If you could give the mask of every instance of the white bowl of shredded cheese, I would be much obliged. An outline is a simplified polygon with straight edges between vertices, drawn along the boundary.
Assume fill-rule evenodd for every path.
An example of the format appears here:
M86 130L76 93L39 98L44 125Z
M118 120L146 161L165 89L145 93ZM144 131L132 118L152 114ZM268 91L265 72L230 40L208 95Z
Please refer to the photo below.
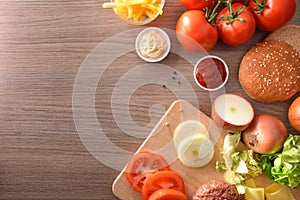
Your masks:
M155 27L150 27L142 30L138 35L136 39L135 45L136 51L139 56L139 57L148 62L158 62L164 59L169 53L171 46L170 38L169 37L167 33L163 30L159 28Z
M112 8L117 15L123 20L131 24L136 25L144 25L149 23L156 19L158 16L163 14L163 9L165 2L165 0L154 0L150 1L146 0L111 0L110 2L106 2L102 4L103 9L104 8Z

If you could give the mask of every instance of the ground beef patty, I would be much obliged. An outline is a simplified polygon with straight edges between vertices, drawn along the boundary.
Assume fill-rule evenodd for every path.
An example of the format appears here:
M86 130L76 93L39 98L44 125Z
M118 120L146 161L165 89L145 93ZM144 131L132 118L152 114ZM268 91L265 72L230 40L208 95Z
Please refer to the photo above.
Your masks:
M204 184L199 187L196 192L194 196L193 195L193 200L240 200L241 198L235 186L225 182L224 181L216 180L217 181L212 181Z

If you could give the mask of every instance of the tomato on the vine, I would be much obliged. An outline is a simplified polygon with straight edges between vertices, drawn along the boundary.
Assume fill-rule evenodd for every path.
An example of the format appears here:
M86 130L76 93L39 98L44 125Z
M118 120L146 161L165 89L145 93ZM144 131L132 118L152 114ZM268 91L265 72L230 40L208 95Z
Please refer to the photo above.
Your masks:
M249 0L247 5L251 8L255 18L256 19L257 27L262 30L267 31L274 31L278 29L288 22L293 16L295 12L296 8L296 0Z
M253 35L255 33L256 25L255 19L250 9L244 5L240 3L233 3L232 5L230 4L219 12L217 16L218 31L219 35L223 42L229 45L236 46L240 45L248 41Z
M159 190L164 189L173 189L179 191L183 193L185 192L185 189L184 182L180 175L173 171L160 171L155 173L148 177L148 179L146 180L142 189L142 196L143 200L148 200L149 197L154 193Z
M217 28L208 22L206 18L205 12L198 10L188 10L181 15L177 21L176 28L176 32L177 38L183 47L190 51L196 52L207 51L214 47L218 39L218 35Z
M209 7L213 5L217 0L179 0L184 7L190 10L202 10Z
M161 189L155 192L150 196L148 200L188 200L187 196L184 193L174 189Z
M142 188L145 182L149 176L158 171L167 170L169 170L169 167L165 159L161 156L160 155L144 151L146 152L140 152L133 156L128 163L126 169L125 175L128 182L134 190L141 193L142 192Z
M244 3L246 1L244 0L234 0L231 2L236 3Z

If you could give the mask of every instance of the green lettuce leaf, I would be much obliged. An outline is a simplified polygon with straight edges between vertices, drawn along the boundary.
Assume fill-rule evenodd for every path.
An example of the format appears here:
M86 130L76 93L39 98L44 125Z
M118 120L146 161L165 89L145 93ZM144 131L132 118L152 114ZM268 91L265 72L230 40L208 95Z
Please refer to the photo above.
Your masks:
M222 172L226 172L223 174L225 180L229 183L237 185L238 184L244 184L248 174L253 177L257 176L263 173L262 167L260 166L260 162L256 160L260 155L256 154L251 150L235 151L240 141L241 133L237 132L235 133L226 135L224 139L223 149L220 151L223 155L224 162L216 161L216 170Z
M280 184L294 188L300 188L300 158L299 160L300 152L300 136L296 135L290 135L285 142L282 152L268 155L261 155L261 161L264 173L271 179L276 182Z
M289 136L285 142L283 148L282 154L282 158L287 162L292 163L299 163L300 161L300 138L299 136L295 136L289 135Z

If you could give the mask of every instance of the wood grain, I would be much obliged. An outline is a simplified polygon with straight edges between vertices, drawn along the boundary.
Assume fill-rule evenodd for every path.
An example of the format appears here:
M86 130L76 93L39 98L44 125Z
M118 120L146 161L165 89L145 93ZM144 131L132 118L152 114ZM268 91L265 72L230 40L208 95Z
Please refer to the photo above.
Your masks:
M111 168L98 161L87 150L80 139L74 122L72 110L72 99L73 85L80 66L89 53L101 42L114 35L136 27L125 23L116 17L112 10L102 9L101 4L105 0L21 0L0 0L0 199L116 199L111 190L111 186L119 171ZM124 56L130 59L119 60L109 67L99 82L95 97L95 107L98 119L106 135L114 144L127 151L135 152L144 139L126 135L115 121L111 108L111 95L120 76L130 69L132 60L138 61L136 56L133 52ZM150 123L149 110L155 104L160 104L165 110L176 98L175 94L160 85L150 84L137 89L130 99L130 113L133 120L140 126L144 126ZM208 53L223 57L230 67L230 75L226 90L244 94L237 80L237 69L242 56L256 43L262 40L267 33L257 30L256 35L247 44L237 47L229 47L219 41L216 47ZM174 54L170 54L164 62L181 73L189 80L200 102L199 107L206 115L210 117L210 103L209 94L200 90L193 82L189 67L185 61ZM164 14L152 23L146 26L157 26L174 30L177 18L185 10L177 0L168 0L165 5ZM252 102L257 113L270 113L276 115L285 122L289 130L292 130L287 120L286 111L292 99L283 103L268 105ZM299 7L290 23L300 24L300 12ZM153 115L157 117L161 116L163 109L153 110Z
M217 172L215 169L215 163L218 161L224 161L220 153L220 149L222 149L224 137L226 132L217 127L210 119L210 118L186 101L182 100L178 100L173 103L163 116L157 125L151 132L140 147L137 152L146 151L154 152L159 154L166 158L170 166L170 169L176 172L184 179L185 185L185 192L190 200L199 186L212 180L224 180L221 173ZM177 158L176 150L174 149L173 140L173 134L176 128L180 123L186 120L195 120L199 121L205 125L209 132L209 137L212 141L214 145L214 155L211 161L205 166L198 168L189 168L182 164ZM141 200L141 194L134 191L129 184L126 178L124 169L118 176L115 181L112 188L113 191L116 196L121 199ZM266 187L272 184L272 181L265 175L260 175L254 179L257 186L262 187ZM295 197L300 197L300 190L293 189L292 191ZM244 144L240 143L238 147L239 150L247 148Z

